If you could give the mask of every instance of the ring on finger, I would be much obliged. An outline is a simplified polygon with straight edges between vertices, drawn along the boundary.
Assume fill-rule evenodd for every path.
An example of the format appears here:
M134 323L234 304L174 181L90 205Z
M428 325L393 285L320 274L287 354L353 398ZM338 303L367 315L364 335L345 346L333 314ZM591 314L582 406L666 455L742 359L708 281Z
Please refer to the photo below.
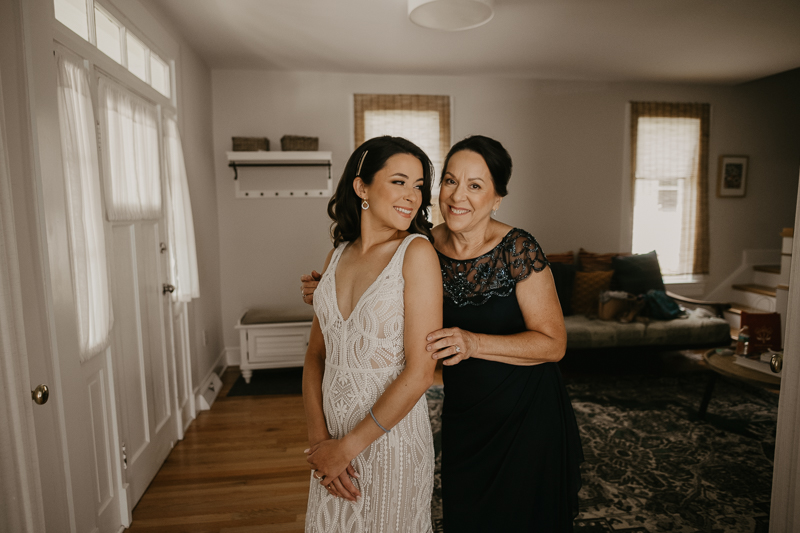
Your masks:
M461 350L460 346L456 345L455 344L455 349L456 353L460 353L461 351Z

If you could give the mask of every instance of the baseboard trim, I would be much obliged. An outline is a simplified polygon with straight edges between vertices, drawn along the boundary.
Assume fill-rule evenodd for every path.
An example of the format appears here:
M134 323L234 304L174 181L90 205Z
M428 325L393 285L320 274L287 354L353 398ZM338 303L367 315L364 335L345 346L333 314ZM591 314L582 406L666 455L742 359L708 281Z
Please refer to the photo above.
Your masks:
M227 361L226 354L227 349L223 349L218 357L210 368L208 372L200 382L193 390L193 394L197 396L204 384L208 383L211 378L211 375L217 373L218 377L222 376L229 365ZM221 369L218 373L214 371L221 366Z

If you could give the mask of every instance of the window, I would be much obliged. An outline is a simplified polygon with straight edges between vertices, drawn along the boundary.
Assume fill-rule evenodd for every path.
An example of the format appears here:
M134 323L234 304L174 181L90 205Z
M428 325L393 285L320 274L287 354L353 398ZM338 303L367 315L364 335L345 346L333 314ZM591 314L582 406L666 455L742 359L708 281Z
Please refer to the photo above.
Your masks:
M130 33L127 33L127 66L129 71L144 81L147 81L147 68L148 54L149 50L142 44L140 40Z
M681 104L632 102L631 107L631 137L633 205L632 253L643 253L656 250L663 275L708 274L708 233L707 186L709 113L709 104Z
M88 22L87 13L87 5L85 0L55 0L54 6L56 19L62 23L85 40L89 40Z
M56 19L84 39L88 41L109 57L126 68L132 73L167 98L171 97L171 65L158 55L106 10L92 0L54 0L55 14ZM90 24L93 24L94 32L89 32ZM89 11L86 6L92 6ZM93 15L90 21L89 13Z
M403 95L358 94L354 96L355 128L355 147L371 138L383 135L387 135L403 137L416 144L430 157L434 167L433 197L438 198L438 184L444 159L450 146L450 97L437 95ZM438 208L438 204L435 200L431 209L431 220L435 225L442 222Z
M73 60L57 52L58 102L64 176L66 182L69 243L80 347L80 360L85 361L104 350L108 343L113 320L102 215L101 191L96 149L94 143L96 136L89 77L80 60Z
M121 45L122 41L121 36L121 26L107 13L99 7L95 6L95 18L97 47L104 53L118 63L122 64L122 58Z
M151 51L150 54L150 58L151 86L165 96L169 98L170 96L170 73L169 66L157 55Z
M158 109L111 80L101 76L98 83L98 99L101 112L101 133L104 140L103 159L106 208L109 221L159 219L162 208L158 128Z

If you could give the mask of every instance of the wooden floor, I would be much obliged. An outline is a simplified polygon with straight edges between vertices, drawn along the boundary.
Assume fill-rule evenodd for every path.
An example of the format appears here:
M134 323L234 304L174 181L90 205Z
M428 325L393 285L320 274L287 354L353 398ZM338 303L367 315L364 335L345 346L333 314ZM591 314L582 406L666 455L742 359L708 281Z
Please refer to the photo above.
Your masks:
M306 422L301 396L243 396L227 398L227 393L239 374L238 368L232 367L223 374L223 388L210 411L202 411L189 427L183 440L178 443L134 510L130 532L211 532L242 533L303 532L310 474L303 451L307 446ZM441 384L441 375L437 372L437 382Z

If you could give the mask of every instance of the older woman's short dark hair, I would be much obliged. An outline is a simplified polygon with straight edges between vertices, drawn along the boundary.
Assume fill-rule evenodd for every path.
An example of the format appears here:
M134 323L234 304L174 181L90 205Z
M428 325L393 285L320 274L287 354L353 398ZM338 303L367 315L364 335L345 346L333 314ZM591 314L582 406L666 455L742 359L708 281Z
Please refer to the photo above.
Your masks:
M411 233L419 233L425 235L433 243L433 238L430 231L432 225L428 219L428 210L431 204L431 192L433 169L430 159L417 145L401 137L382 136L367 140L353 152L346 165L335 192L328 204L328 213L333 222L331 226L331 234L335 247L344 241L353 241L361 235L360 217L362 212L361 205L362 200L355 192L353 184L356 177L360 177L365 184L370 185L373 181L375 174L383 168L390 157L399 154L408 154L416 158L421 162L423 171L422 202L408 230Z
M452 156L460 151L469 150L482 156L491 174L497 194L502 197L508 194L507 186L512 172L512 161L510 155L500 142L482 135L474 135L466 138L453 145L446 157L443 167L442 175L446 172L449 161Z

